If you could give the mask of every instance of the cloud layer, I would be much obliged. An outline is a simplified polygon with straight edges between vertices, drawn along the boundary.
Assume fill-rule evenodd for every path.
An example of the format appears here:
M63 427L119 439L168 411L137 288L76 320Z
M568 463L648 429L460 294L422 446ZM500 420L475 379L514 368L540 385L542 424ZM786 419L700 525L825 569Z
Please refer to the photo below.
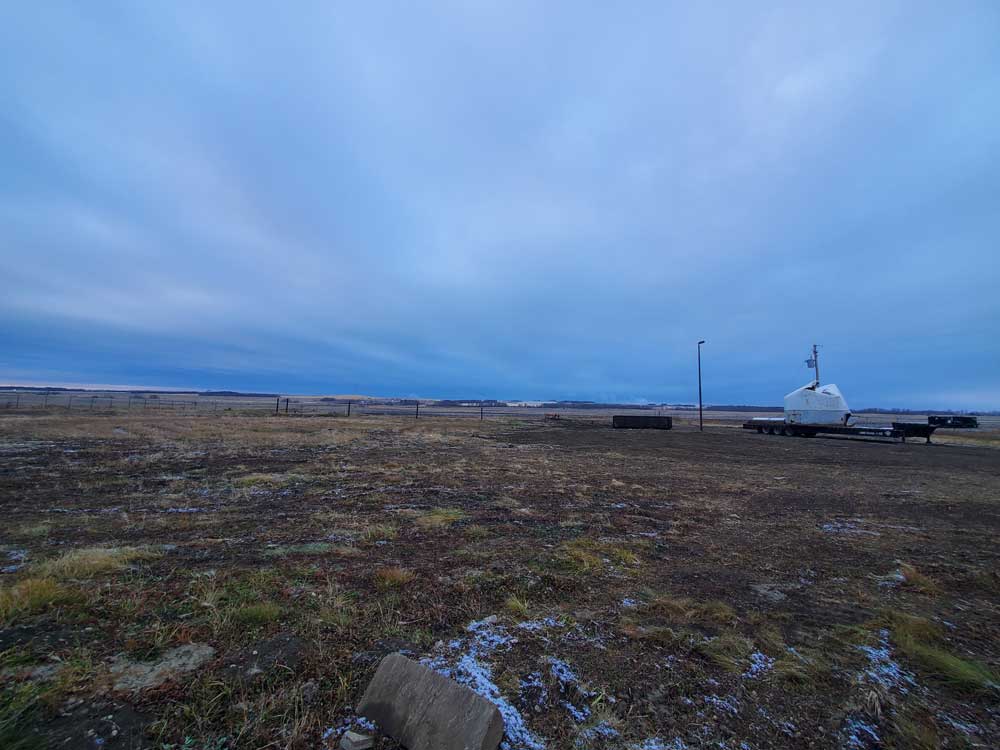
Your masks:
M857 404L1000 408L1000 45L1000 8L994 3L859 3L807 8L797 3L712 8L465 2L416 9L393 3L248 6L244 3L48 4L13 9L0 34L0 218L4 229L0 263L0 376L11 381L121 382L312 392L688 401L696 397L694 343L705 337L706 396L711 402L776 402L810 376L801 363L814 340L824 345L824 371Z

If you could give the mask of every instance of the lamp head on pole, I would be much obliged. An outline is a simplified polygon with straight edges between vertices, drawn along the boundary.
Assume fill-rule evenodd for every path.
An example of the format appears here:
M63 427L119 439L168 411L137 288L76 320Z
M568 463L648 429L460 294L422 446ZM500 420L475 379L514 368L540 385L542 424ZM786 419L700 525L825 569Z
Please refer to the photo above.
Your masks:
M707 342L704 340L700 340L698 343L699 346Z

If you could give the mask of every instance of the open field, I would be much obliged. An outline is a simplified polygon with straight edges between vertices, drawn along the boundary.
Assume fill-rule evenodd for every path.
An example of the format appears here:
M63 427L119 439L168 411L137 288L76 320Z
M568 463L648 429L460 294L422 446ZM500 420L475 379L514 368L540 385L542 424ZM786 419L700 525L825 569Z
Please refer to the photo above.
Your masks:
M763 437L712 421L704 434L683 425L671 432L611 430L603 420L322 418L67 413L40 409L0 413L0 673L0 747L331 748L357 719L352 710L382 654L404 649L501 703L511 748L1000 747L1000 432L937 432L934 446L861 440Z

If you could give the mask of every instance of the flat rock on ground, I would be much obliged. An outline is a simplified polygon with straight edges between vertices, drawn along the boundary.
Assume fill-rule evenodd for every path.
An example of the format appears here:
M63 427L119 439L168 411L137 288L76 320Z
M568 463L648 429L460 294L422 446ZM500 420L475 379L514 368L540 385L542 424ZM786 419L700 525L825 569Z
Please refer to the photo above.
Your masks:
M214 657L215 650L206 644L186 644L166 651L157 661L143 662L132 662L120 655L111 666L111 672L117 676L114 685L115 691L133 692L157 687L173 677L196 669Z
M470 689L396 652L385 657L380 664L359 705L358 712L374 722L384 731L410 750L496 750L504 732L504 721L496 706Z

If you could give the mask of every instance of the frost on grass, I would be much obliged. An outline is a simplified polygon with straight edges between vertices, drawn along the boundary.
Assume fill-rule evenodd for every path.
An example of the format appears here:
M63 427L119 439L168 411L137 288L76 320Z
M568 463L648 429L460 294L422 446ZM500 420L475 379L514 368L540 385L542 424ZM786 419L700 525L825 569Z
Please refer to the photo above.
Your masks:
M869 666L863 670L861 674L862 679L886 689L897 689L905 695L908 691L908 687L916 684L914 678L893 660L891 647L889 643L889 632L883 628L879 633L879 647L865 646L859 646L860 650L868 656Z
M576 674L567 663L554 657L549 657L550 674L556 679L559 684L560 693L565 697L572 695L578 695L584 698L589 697L590 693L582 687ZM574 721L581 723L590 717L590 708L586 704L578 707L569 700L564 700L562 704L570 714Z
M861 522L859 518L852 521L834 521L822 524L820 528L826 533L855 535L880 536L879 532L867 529L859 528L856 524Z
M845 725L845 748L860 749L881 746L881 741L875 726L856 718L849 718Z
M16 549L7 552L7 559L10 564L0 568L0 573L8 574L15 573L23 567L27 560L28 556L28 550Z
M906 582L906 578L901 569L898 569L883 576L877 578L879 587L894 587Z
M505 736L500 746L505 750L542 750L545 746L528 728L520 713L502 694L493 680L492 668L487 659L497 651L508 648L517 641L497 621L495 615L472 623L466 627L467 637L453 640L447 646L453 654L422 660L425 665L467 687L496 705L503 718L505 726Z
M704 697L704 701L708 704L733 715L739 714L739 704L737 700L734 696L721 697L717 695L713 694Z
M628 750L688 750L688 746L681 738L677 737L669 741L665 741L659 738L655 737L641 741L643 742L628 745Z
M894 689L905 695L916 684L914 678L894 661L890 644L888 630L882 628L879 632L879 642L877 646L862 645L857 648L868 657L868 664L857 676L861 683L889 691ZM845 748L865 748L882 746L877 730L877 726L855 716L848 716L843 729Z
M324 743L337 739L345 733L350 730L358 731L373 734L380 733L376 724L365 717L352 715L346 718L335 726L328 727L323 731L321 736Z
M578 745L584 742L589 742L600 739L609 740L618 738L621 734L606 721L602 721L597 724L582 730L577 743Z
M742 677L751 679L759 677L770 671L773 667L775 660L759 651L754 651L750 657L750 667L743 673Z
M561 623L553 617L547 617L540 620L531 620L522 622L517 625L518 628L526 631L535 632L549 628L560 627Z

